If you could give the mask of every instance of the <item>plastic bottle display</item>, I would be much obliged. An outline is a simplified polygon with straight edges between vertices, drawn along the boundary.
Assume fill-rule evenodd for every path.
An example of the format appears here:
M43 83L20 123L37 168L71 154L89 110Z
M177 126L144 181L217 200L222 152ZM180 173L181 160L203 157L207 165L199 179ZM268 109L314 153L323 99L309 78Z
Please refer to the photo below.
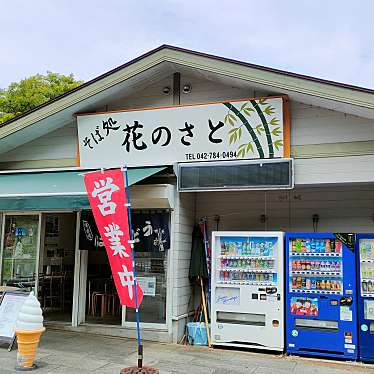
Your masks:
M249 238L246 240L240 240L236 241L230 238L226 240L222 238L219 263L218 279L221 283L244 284L273 284L277 282L277 275L275 271L275 241L270 238Z
M221 256L261 256L270 257L274 256L274 241L265 240L269 238L257 238L261 240L248 240L247 242L237 241L222 241L221 246Z
M292 254L311 254L309 253L318 254L341 254L342 244L339 240L333 239L319 239L311 238L309 239L293 239L291 243Z

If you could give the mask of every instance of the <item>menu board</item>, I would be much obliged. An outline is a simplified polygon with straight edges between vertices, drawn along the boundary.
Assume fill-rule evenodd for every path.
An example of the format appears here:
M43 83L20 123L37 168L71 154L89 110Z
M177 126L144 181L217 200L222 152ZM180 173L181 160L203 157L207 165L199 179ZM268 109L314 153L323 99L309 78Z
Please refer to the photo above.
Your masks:
M0 305L0 341L5 342L11 342L15 335L15 327L19 312L26 298L30 294L26 293L16 293L6 292L3 296Z

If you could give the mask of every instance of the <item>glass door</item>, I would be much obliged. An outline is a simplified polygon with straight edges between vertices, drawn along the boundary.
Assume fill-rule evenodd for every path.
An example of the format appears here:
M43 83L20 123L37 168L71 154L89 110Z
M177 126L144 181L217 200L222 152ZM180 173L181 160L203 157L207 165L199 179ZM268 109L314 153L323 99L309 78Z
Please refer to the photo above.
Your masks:
M169 232L170 220L170 212L162 210L140 210L138 211L132 211L132 220L134 233L135 247L135 264L138 282L143 291L143 300L140 306L139 311L140 322L148 324L163 326L166 324L167 279L168 250L170 249L170 236ZM135 310L131 308L124 308L123 325L130 325L136 322L136 317Z
M4 215L3 230L2 255L1 272L1 284L5 286L23 288L31 291L37 289L36 284L38 276L38 261L40 241L40 214L8 214Z

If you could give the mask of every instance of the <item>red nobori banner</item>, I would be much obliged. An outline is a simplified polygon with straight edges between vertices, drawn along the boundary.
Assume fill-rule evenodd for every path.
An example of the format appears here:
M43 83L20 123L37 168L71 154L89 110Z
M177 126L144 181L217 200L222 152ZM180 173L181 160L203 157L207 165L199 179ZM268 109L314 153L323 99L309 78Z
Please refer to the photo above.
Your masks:
M92 211L99 231L107 252L115 284L120 300L121 305L136 308L134 286L134 280L132 251L129 242L129 228L126 204L127 200L125 190L124 176L122 170L117 169L88 173L84 175L84 180ZM137 304L140 305L143 297L143 292L137 283Z

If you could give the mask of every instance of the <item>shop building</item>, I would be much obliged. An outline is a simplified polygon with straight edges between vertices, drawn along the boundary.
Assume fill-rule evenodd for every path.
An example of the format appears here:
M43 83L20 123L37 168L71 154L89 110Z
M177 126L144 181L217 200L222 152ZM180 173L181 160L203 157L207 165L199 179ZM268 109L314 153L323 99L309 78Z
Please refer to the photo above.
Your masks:
M56 327L119 336L136 336L134 317L130 310L121 309L110 295L112 285L107 257L93 231L94 248L86 248L82 236L89 206L81 174L88 170L112 166L109 155L118 160L118 166L129 165L132 205L143 235L151 217L157 216L169 242L160 250L143 251L137 258L138 270L147 291L141 311L142 335L145 339L177 342L183 334L186 322L193 303L193 293L188 277L193 226L203 217L207 217L209 230L374 232L374 91L276 70L168 46L162 46L93 80L70 92L0 126L1 283L36 288L49 325ZM90 154L86 151L101 141L95 131L85 146L79 122L98 117L98 124L107 123L101 130L117 126L108 119L133 110L146 121L157 117L157 126L165 127L159 107L170 107L183 129L184 119L177 115L182 108L197 108L193 104L230 102L234 103L249 102L251 98L258 100L277 100L282 103L280 122L283 135L280 154L269 152L260 157L264 163L288 162L289 184L243 180L241 186L216 183L215 188L207 188L197 184L187 192L180 190L181 180L178 165L182 160L162 146L168 142L168 132L152 133L151 142L158 147L156 152L151 150L135 165L114 148ZM219 158L210 160L210 170L223 165L232 170L237 166ZM184 163L203 161L192 152L185 152ZM251 158L259 159L259 155L249 150L239 157L242 163ZM229 152L218 143L214 144L220 152ZM124 145L124 135L121 128L120 143ZM213 177L207 170L208 186ZM230 128L231 124L228 118L223 125ZM265 130L257 129L258 136L262 136ZM269 185L261 189L261 183Z

